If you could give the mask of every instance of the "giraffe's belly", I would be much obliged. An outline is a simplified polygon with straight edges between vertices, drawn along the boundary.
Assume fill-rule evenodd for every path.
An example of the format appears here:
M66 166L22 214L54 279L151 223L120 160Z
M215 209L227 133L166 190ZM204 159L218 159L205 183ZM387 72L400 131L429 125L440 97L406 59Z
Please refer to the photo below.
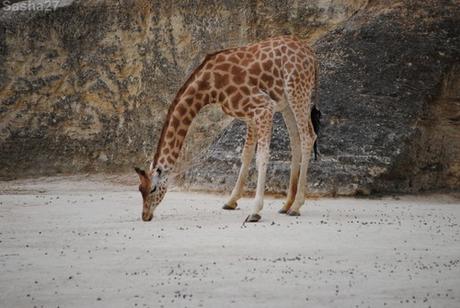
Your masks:
M220 104L222 111L226 114L233 117L244 120L250 120L253 116L253 109L262 107L259 105L251 105L252 101L250 96L242 99L241 103L236 104L232 104L229 99ZM284 94L278 93L269 92L262 88L259 93L255 96L264 96L264 103L269 104L274 112L279 112L284 110L288 106L288 102Z
M251 119L253 114L251 110L244 111L239 109L230 108L228 105L229 104L221 104L221 110L226 114L232 117L237 118L243 120L249 120Z

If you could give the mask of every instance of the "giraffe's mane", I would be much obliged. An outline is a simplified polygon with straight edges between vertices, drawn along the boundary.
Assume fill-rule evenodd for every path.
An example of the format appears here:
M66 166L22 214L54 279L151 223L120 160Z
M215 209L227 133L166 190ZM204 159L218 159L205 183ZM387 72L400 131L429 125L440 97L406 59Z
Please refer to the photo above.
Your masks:
M212 57L218 54L232 50L233 48L221 50L213 53L207 54L206 56L199 66L195 68L188 78L178 91L169 108L167 114L166 119L163 125L159 141L158 142L155 154L153 160L153 166L157 165L161 149L161 145L163 144L170 119L176 107L179 102L181 96L186 90L189 85L193 82L196 75L205 65Z

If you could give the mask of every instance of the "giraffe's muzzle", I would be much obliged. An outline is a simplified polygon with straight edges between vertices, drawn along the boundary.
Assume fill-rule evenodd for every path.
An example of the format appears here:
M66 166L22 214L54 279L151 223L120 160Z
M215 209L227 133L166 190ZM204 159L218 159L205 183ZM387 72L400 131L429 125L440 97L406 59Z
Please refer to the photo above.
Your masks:
M142 216L142 220L145 222L148 222L152 220L153 218L153 213L149 213L145 214L143 212Z

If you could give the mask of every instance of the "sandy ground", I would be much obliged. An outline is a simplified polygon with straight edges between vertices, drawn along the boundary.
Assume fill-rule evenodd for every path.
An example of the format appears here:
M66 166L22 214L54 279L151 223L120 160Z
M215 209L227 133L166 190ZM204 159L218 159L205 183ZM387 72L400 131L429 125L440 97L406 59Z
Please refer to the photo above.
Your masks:
M367 200L348 198L309 200L303 208L301 217L288 217L277 213L282 199L267 199L261 223L241 225L251 209L250 199L243 199L237 212L220 210L226 196L176 192L169 192L151 223L140 222L141 200L136 185L125 185L79 177L43 179L0 183L0 307L281 307L460 307L460 201L452 196L404 197Z

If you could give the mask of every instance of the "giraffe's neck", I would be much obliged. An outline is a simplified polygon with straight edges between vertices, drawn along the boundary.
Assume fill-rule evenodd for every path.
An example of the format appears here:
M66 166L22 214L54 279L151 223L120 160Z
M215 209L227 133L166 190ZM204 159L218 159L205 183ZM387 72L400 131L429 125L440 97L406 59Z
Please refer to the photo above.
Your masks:
M179 91L171 105L167 115L153 161L152 166L159 167L164 170L172 170L175 165L189 128L193 120L202 107L212 102L209 94L207 93L210 87L206 74L196 73L189 78L189 79Z

